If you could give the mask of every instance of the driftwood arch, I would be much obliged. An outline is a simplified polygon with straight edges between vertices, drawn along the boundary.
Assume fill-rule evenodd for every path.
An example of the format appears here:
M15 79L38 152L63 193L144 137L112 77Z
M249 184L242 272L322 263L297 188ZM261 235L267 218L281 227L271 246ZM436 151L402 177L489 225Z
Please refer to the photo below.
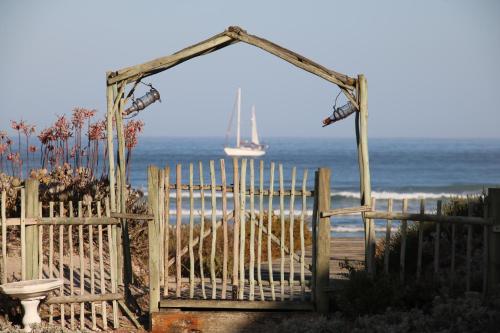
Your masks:
M107 96L107 130L111 210L126 218L126 190L125 151L123 121L123 113L127 102L131 96L140 80L167 70L193 58L210 53L239 42L243 42L257 47L292 64L297 67L313 74L338 86L347 98L357 110L355 123L360 177L360 188L361 206L371 207L371 187L368 152L367 127L368 114L367 105L367 83L363 73L354 78L327 68L301 55L280 46L270 41L248 33L240 27L231 26L223 32L201 42L188 47L170 55L152 60L141 64L112 71L106 72ZM365 230L366 260L368 272L374 272L374 261L375 235L373 221L364 218ZM118 141L118 154L117 169L115 174L115 166L113 142L113 117L116 122L116 133ZM128 267L124 267L125 277L131 274ZM130 89L126 93L127 85L131 85ZM128 241L125 231L124 242ZM125 263L130 262L125 256Z

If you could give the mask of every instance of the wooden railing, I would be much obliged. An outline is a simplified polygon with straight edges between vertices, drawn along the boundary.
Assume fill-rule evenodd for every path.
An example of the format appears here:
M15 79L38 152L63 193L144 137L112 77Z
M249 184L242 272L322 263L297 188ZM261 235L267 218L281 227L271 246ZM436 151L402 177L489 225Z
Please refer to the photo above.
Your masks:
M401 204L402 212L393 212L394 199L387 199L387 211L375 210L377 201L372 198L371 207L364 206L325 211L320 214L325 217L361 212L367 220L386 220L385 235L378 242L383 244L383 268L381 273L389 274L393 269L390 265L390 259L392 251L396 250L390 245L396 235L399 239L399 277L401 282L413 278L417 280L423 279L424 269L423 255L424 243L432 242L432 271L435 281L444 274L450 283L450 287L456 287L457 271L465 271L463 290L467 292L473 289L472 275L478 272L473 272L473 251L480 251L482 257L481 268L481 290L475 290L485 293L500 282L500 271L498 249L500 245L500 213L498 207L500 203L500 189L489 189L488 201L482 208L484 212L484 217L472 216L472 204L468 204L468 216L458 216L442 215L443 201L438 199L434 213L426 213L426 203L424 199L420 199L420 210L417 214L408 212L408 200L403 198ZM416 253L407 253L409 222L415 223L418 232ZM408 257L416 255L416 267L414 267L414 274L408 275ZM473 233L479 227L482 231L482 239L473 244ZM401 221L397 232L393 231L392 221ZM457 260L459 248L464 248L463 260ZM443 251L448 252L446 263L449 267L444 267ZM367 245L366 251L368 255L376 252L370 252ZM463 237L459 236L459 231L463 233ZM445 233L444 226L449 226ZM375 224L367 224L368 228ZM375 261L375 257L367 259ZM426 229L428 234L423 236Z
M66 326L73 330L77 329L108 330L111 319L113 329L119 327L118 305L123 301L123 291L119 289L117 278L117 228L120 222L112 216L107 198L103 208L100 202L79 202L75 205L71 202L53 202L43 203L38 201L38 182L30 179L26 181L26 186L20 189L20 204L18 217L7 217L7 195L4 190L1 194L1 238L2 255L0 266L2 283L28 279L60 278L65 284L41 306L48 306L48 320L50 324L59 322L62 327Z

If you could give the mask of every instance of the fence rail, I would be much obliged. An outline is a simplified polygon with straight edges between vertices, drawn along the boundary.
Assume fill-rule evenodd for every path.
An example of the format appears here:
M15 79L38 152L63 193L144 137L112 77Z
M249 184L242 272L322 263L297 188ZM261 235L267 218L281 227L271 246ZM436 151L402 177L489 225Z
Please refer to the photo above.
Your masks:
M499 223L497 216L487 217L488 205L481 207L485 213L483 217L473 217L473 204L467 201L468 216L451 216L442 214L443 201L438 199L433 214L426 213L426 203L424 199L420 199L420 213L408 213L408 199L401 199L401 206L402 212L393 212L395 199L387 199L387 211L375 210L376 200L372 199L372 208L363 212L365 219L385 220L385 232L378 232L383 235L379 242L382 246L383 265L381 273L387 274L393 271L395 265L399 266L399 278L403 283L413 274L417 281L423 279L425 274L433 276L434 281L442 280L444 275L449 282L451 288L458 288L458 278L463 279L463 291L471 291L474 285L478 285L478 273L480 273L480 291L486 293L488 288L490 271L495 269L491 256L496 256L490 247L491 239L497 237L494 226ZM416 243L415 253L408 253L409 248L409 222L413 222L414 226ZM396 233L393 229L392 222L396 220L402 221ZM399 260L395 260L393 253L399 253ZM408 267L409 262L413 262L414 267ZM482 257L479 264L477 256ZM478 229L483 231L478 235ZM475 278L477 283L472 283Z

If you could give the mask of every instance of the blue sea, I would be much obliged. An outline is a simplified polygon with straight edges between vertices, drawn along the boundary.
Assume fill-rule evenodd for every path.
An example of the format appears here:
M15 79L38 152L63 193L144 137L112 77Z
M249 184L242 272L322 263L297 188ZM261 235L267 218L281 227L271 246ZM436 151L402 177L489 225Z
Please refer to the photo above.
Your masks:
M500 139L396 139L370 139L369 145L372 191L372 196L377 199L376 207L380 210L387 210L387 198L395 199L393 211L401 211L401 198L409 198L409 211L420 211L420 198L425 198L425 208L428 213L436 210L436 200L446 200L452 197L483 193L486 188L500 186ZM292 166L297 168L297 190L301 186L303 172L306 168L309 174L307 182L308 189L314 189L314 171L321 167L329 167L332 173L331 182L333 208L359 206L359 174L355 138L271 138L264 142L270 146L263 159L265 168L265 187L268 188L270 162L276 162L275 181L275 190L278 186L278 163L283 165L285 188L290 188ZM225 142L223 138L194 138L140 137L138 145L133 152L129 180L134 187L141 188L147 193L147 166L152 164L161 167L170 166L172 171L178 163L182 164L182 182L187 185L189 164L193 162L195 171L194 184L199 183L198 163L203 161L205 185L210 182L209 169L209 161L214 159L216 168L216 182L220 184L219 160L225 158L228 183L232 183L232 159L225 156L223 150ZM333 235L343 237L358 237L362 235L363 226L361 219L358 215L331 218ZM385 231L385 221L376 221L376 232ZM301 200L297 197L294 209L298 214L301 209ZM275 197L272 209L279 209L279 198ZM306 208L309 214L312 210L312 200L308 200ZM183 203L183 210L189 211L187 197ZM194 204L199 211L199 198ZM268 209L268 202L266 197L264 209ZM258 173L256 169L256 185L258 180ZM170 178L175 179L173 170ZM210 210L208 198L206 205ZM288 209L289 202L284 203ZM261 162L257 158L256 165Z

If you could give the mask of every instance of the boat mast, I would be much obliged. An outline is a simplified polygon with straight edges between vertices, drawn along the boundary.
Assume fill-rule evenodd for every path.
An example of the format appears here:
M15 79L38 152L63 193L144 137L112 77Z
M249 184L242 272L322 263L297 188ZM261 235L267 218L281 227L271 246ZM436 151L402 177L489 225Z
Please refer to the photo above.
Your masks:
M237 128L236 143L236 147L240 147L240 120L241 102L241 88L238 88L237 97Z

